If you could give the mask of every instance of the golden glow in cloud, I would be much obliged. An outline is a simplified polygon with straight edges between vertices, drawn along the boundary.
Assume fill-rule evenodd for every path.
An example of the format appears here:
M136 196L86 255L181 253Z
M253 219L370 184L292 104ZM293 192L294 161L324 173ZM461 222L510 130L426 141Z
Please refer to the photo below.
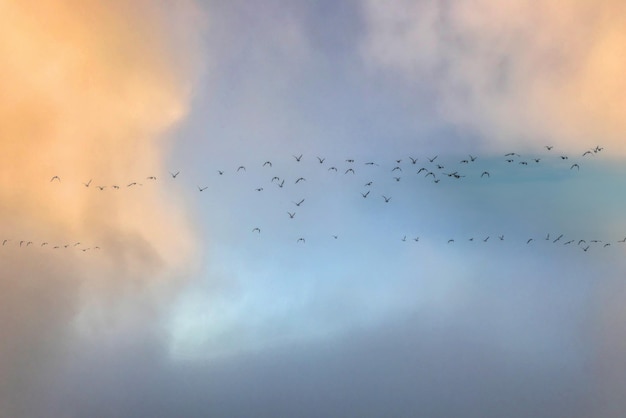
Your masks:
M367 2L367 17L370 31L363 48L364 57L376 68L389 69L403 76L405 81L435 89L442 118L485 135L491 147L509 149L513 146L540 145L549 143L578 151L601 143L613 153L626 154L626 81L623 76L626 72L626 5L618 0L605 0L598 2L551 0L539 3L526 0L501 2L489 0L464 0L451 2L399 0L380 2L374 0Z
M16 415L21 413L18 392L22 393L30 378L42 373L42 363L70 332L70 325L78 320L87 330L96 318L111 327L110 318L144 308L133 295L154 300L151 284L166 283L183 271L193 252L194 240L183 207L167 198L158 180L168 169L162 166L166 133L185 116L197 67L195 42L183 43L197 38L193 4L184 1L169 5L147 1L50 1L0 2L0 91L0 241L11 239L0 251L2 270L0 278L0 335L4 343L0 356L0 405L9 405L10 398ZM77 248L51 250L52 245L82 242ZM144 186L113 190L111 186L136 182ZM100 246L101 251L82 252L81 248ZM20 240L34 242L27 249L18 245ZM98 312L99 303L113 309L106 309ZM99 194L96 185L108 186ZM82 186L92 178L92 188ZM146 180L146 176L157 176L157 181ZM62 181L49 182L56 174Z

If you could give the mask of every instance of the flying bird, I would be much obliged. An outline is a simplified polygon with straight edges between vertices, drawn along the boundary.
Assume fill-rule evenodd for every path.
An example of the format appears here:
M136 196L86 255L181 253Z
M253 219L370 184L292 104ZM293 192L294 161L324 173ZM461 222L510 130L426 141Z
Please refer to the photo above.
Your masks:
M61 180L59 176L56 175L52 177L50 181L51 182L56 179L57 180L60 182Z
M256 227L252 229L252 232L256 232L260 234L261 230L260 232L260 228Z
M259 192L262 191L263 191L263 187L258 188L254 189Z
M476 160L477 158L477 157L470 155L469 154L470 160L471 162L472 160L472 162Z
M305 243L305 239L301 237L302 238L298 238L297 242L300 242Z
M221 170L217 170L217 171L219 175L223 175L224 173L225 172Z
M299 207L305 200L304 198L298 202L291 202L293 203L297 206Z
M199 191L202 192L208 188L208 186L206 186L202 188L199 186L197 186Z
M384 199L386 204L387 203L391 200L391 197L387 197L383 195L382 196Z
M401 177L394 177L394 178L398 183L400 181Z
M398 170L402 171L401 167L397 166L395 167L391 170L392 172Z
M247 169L243 166L239 166L237 169L237 173L238 172L243 169L245 172L246 170Z
M349 163L354 163L355 160L353 159L346 159L345 161Z
M533 242L533 238L531 238L527 240L526 244L529 244L532 240Z
M295 212L291 213L292 212L287 212L291 220L292 219L293 219L295 215Z
M103 191L104 190L106 186L95 186L101 191Z
M412 161L411 162L413 165L416 164L416 163L418 159L416 158L410 157L408 158Z
M553 146L549 146L547 145L544 147L548 150L552 150L553 148Z
M145 179L151 180L155 180L158 179L154 176L150 176Z
M353 174L355 174L355 171L351 168L350 168L346 170L344 174L346 174L350 172Z
M576 163L574 164L569 168L572 169L575 167L576 167L578 171L580 168L578 164Z
M367 193L361 193L361 194L363 198L367 198L368 194L369 196L370 191L365 192Z
M486 176L490 177L490 173L486 171L484 171L481 175L481 179L484 175L488 175Z
M86 186L84 187L89 187L92 181L92 179L91 179L86 183L82 183Z
M306 179L302 177L298 178L295 182L295 184L296 184L301 181L306 181Z
M451 243L455 242L454 241L454 239L449 239L448 242L448 244Z
M297 162L301 162L300 161L303 155L301 154L298 156L293 155L293 156L296 160Z
M172 178L176 178L179 175L180 171L176 171L175 173L169 172Z
M328 169L328 171L335 170L333 171L337 172L337 168L335 167L331 167Z
M370 186L374 183L372 181L371 181L367 183L363 186L368 187Z
M322 164L325 160L325 158L322 158L318 156L317 158L320 164Z
M427 158L429 161L430 162L432 163L437 159L438 155L434 156L436 157L431 158Z
M263 167L265 167L266 165L270 165L268 166L272 167L272 163L270 161L266 161L265 163L264 161Z

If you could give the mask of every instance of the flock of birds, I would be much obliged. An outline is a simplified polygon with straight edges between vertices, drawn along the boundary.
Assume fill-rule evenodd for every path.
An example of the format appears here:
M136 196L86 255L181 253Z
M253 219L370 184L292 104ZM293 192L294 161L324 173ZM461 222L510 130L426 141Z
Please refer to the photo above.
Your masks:
M372 161L357 162L352 158L346 158L341 165L328 163L326 157L316 156L312 159L314 165L331 174L352 177L358 173L371 176L373 167L388 172L387 182L399 182L409 175L422 177L437 185L443 180L460 181L470 176L487 182L493 172L484 167L476 169L478 157L470 154L466 157L452 161L438 155L430 156L422 160L413 156L395 159L391 164ZM553 151L553 147L547 144L542 155L523 156L515 152L505 153L501 162L506 165L515 165L521 168L541 164L547 161L574 172L580 171L583 161L594 156L603 151L603 147L596 146L587 150L576 159ZM300 175L288 179L271 170L275 166L271 160L264 160L256 169L268 171L267 178L253 190L258 193L263 192L268 187L282 189L290 184L294 187L307 181L306 176ZM523 239L528 246L541 239L566 246L575 246L586 252L596 244L605 248L610 247L612 243L607 241L578 239L565 239L563 235L553 238L548 234L544 237L527 237ZM94 183L92 179L87 179L81 184L87 189L91 188L101 192L123 188L141 187L147 182L156 182L158 177L151 175L141 180L130 181L124 184L103 185ZM381 179L369 177L359 192L362 199L378 199L387 205L394 199L390 192L381 192L377 198L374 192L374 183ZM461 239L448 238L447 244L463 241L486 243L490 240L505 241L504 235L477 237L469 237ZM295 219L299 209L308 201L305 197L299 197L290 201L294 205L285 210L287 219ZM306 159L303 154L294 154L290 171L294 169ZM242 175L248 171L245 165L239 165L233 170L236 175ZM262 231L261 225L250 225L251 233L260 235ZM210 188L208 184L196 184L197 190L201 194ZM419 242L419 237L401 236L400 240L404 242L410 241ZM176 180L181 172L177 170L168 172L170 180ZM296 236L294 241L302 245L306 242L306 236ZM55 175L50 178L49 183L64 181L59 175ZM219 177L233 172L220 169L214 174ZM29 241L19 241L19 247L27 247L34 244ZM52 246L53 249L69 248L69 244ZM339 234L328 234L331 239L339 239ZM626 238L615 242L626 243ZM261 176L256 175L255 180L261 180ZM92 249L88 247L81 250L86 251ZM49 245L41 242L40 246ZM5 240L4 245L9 241Z

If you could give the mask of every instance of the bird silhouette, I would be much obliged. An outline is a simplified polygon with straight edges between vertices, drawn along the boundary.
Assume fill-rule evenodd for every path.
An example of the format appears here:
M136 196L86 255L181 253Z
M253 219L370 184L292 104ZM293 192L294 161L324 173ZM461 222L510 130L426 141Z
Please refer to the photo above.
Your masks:
M301 181L305 181L307 180L303 177L299 177L295 182L295 184L296 184Z
M298 238L297 242L300 242L305 243L305 239L301 237L299 238Z
M103 191L106 187L107 186L95 186L101 191Z
M470 155L469 154L470 160L471 162L475 161L477 158L477 157Z
M355 171L351 168L350 168L346 170L344 174L348 174L350 172L353 174L355 174Z
M237 168L237 172L239 172L241 170L246 171L246 170L245 166L240 166Z
M397 170L398 170L402 171L401 167L397 166L395 167L391 170L393 172Z
M256 232L260 234L261 231L260 228L256 227L252 229L252 232Z
M354 163L355 160L353 159L346 159L345 161L349 163Z
M574 164L569 168L572 169L575 167L576 167L578 171L580 168L578 164L576 163Z
M453 243L454 241L454 239L449 239L447 243L450 244L448 243Z
M295 217L295 212L291 213L293 212L287 212L291 220L292 219Z
M56 175L52 177L50 181L51 182L56 179L57 180L60 182L61 180L59 176Z
M259 192L262 191L263 191L263 187L258 188L254 189Z
M154 176L150 176L145 179L151 180L155 180L158 179Z
M368 187L370 186L374 183L372 181L371 181L367 183L363 186Z
M223 175L224 173L225 172L221 170L217 170L217 171L219 175Z
M415 165L418 160L417 158L409 157L409 160L410 158L412 164Z
M320 164L322 164L325 160L325 158L322 158L318 156L317 158Z
M399 177L395 177L393 178L397 181L395 182L399 182L401 178Z
M268 166L272 167L272 163L269 161L265 161L263 165L264 168L266 165L270 165Z
M367 193L361 193L361 194L363 198L367 198L368 194L369 196L370 191L365 192Z
M391 197L387 197L383 195L382 196L384 199L386 204L387 203L391 200Z
M490 173L486 171L484 171L481 175L481 179L484 175L488 175L486 176L490 177Z
M427 158L429 161L430 162L432 163L437 159L438 155L434 156L436 157L431 158Z
M291 202L293 203L297 206L299 207L305 200L304 198L302 199L298 202Z
M337 172L337 168L333 166L332 168L331 166L328 170L328 171L335 170L333 171Z
M91 179L86 183L82 183L86 186L84 187L89 187L92 181L92 179Z
M296 160L297 162L301 162L300 161L303 155L301 154L298 156L293 155L293 156Z
M175 173L169 172L172 178L176 178L179 175L180 171L176 171Z
M527 240L526 244L529 244L532 240L533 242L533 238L531 238Z
M553 146L550 146L546 145L545 147L548 151L553 149Z
M202 187L202 188L199 186L197 186L199 191L202 192L208 188L208 186Z

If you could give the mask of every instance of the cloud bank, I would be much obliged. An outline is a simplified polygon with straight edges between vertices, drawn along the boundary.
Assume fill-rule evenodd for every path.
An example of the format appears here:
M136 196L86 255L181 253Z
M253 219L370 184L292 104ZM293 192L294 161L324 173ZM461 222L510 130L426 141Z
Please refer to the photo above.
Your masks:
M129 332L134 323L153 316L157 301L165 297L163 289L174 284L192 257L193 238L183 206L169 203L159 183L145 179L167 172L162 166L168 131L185 116L199 64L193 57L198 31L191 2L178 2L174 7L150 2L88 1L0 2L0 53L4 63L0 69L0 147L0 241L7 240L0 250L0 333L3 343L0 353L0 405L7 416L33 416L33 389L76 336L106 333L111 337ZM124 187L131 181L144 184L133 188Z

